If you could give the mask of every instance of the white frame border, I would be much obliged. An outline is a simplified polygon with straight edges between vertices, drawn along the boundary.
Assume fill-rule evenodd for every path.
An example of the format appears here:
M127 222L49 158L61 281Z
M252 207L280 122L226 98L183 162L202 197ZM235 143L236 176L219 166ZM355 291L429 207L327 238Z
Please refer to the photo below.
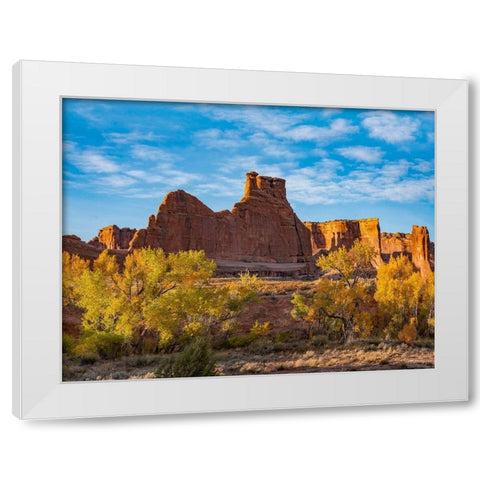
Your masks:
M13 66L13 413L21 419L65 418L298 408L468 400L467 222L468 124L468 86L465 80L456 80L207 69L52 62L21 61ZM59 106L61 97L82 97L199 102L261 104L413 110L433 110L436 114L436 333L434 369L363 372L322 373L172 379L61 383L61 350L61 193L61 118Z

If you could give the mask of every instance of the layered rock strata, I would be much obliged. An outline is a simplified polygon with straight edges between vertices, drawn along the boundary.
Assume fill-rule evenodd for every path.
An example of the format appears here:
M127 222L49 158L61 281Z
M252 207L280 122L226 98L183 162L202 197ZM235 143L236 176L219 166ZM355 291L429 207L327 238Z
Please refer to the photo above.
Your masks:
M186 250L204 250L207 256L214 259L220 272L230 273L245 270L274 275L291 275L314 272L315 257L342 247L350 249L356 240L373 247L377 253L372 264L377 267L392 256L407 255L424 277L434 268L434 245L430 242L427 228L414 225L411 234L397 233L381 233L378 218L354 220L336 220L325 222L300 222L287 199L284 179L262 176L250 171L246 176L244 196L232 209L215 212L195 197L182 190L178 190L167 194L159 207L157 215L150 215L147 226L139 230L113 225L102 228L96 237L86 243L74 235L64 235L63 240L63 249L91 260L97 257L104 248L117 255L120 262L131 249L147 247L161 248L168 253Z
M92 262L106 249L101 246L99 247L83 241L76 235L64 235L62 238L62 250L68 252L68 253L77 255L82 258ZM116 257L121 266L129 250L108 249L108 251Z
M90 240L89 244L99 248L116 249L127 249L130 247L130 243L134 236L137 230L126 227L120 228L116 225L110 225L99 230L98 235Z
M396 256L402 254L408 256L411 260L411 234L407 233L393 233L381 232L381 248L382 258L387 262L391 255Z
M430 259L433 255L428 229L424 226L413 225L411 236L411 248L412 262L420 272L423 278L425 279L432 270L432 266L430 263Z
M136 232L130 244L130 248L161 247L167 252L173 252L181 250L204 250L206 255L221 262L251 262L301 264L305 273L313 270L313 261L309 231L297 217L287 199L284 179L260 176L255 172L248 172L246 182L244 196L232 209L214 212L195 197L182 190L169 193L160 206L156 216L150 216L147 227Z
M354 242L358 239L364 244L373 247L376 253L374 260L376 266L380 265L382 261L380 254L381 250L381 242L379 221L378 218L367 218L369 219L351 220L336 220L324 222L305 222L305 225L311 233L311 237L312 253L315 255L320 254L324 254L342 247L344 247L348 250L352 247Z

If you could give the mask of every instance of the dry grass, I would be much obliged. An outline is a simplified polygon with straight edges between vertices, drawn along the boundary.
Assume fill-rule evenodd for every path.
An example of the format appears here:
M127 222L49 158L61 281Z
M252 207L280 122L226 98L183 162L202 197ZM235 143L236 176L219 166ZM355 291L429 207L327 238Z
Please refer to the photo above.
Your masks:
M227 375L277 373L346 371L378 370L412 368L434 368L434 350L423 348L413 348L401 345L381 347L376 350L366 350L356 347L346 349L340 348L334 348L323 351L310 350L303 353L287 352L265 355L259 355L247 357L241 351L237 357L224 361L219 361L217 369L220 375Z
M421 369L434 367L434 350L427 348L411 347L404 345L392 345L380 344L374 350L357 345L347 348L340 347L315 350L308 350L304 352L287 351L273 352L262 354L252 354L246 349L239 349L215 352L215 357L217 362L216 375L230 375L329 372L379 370L402 369ZM143 356L132 356L116 361L98 361L91 365L81 365L79 361L71 358L64 361L64 381L73 381L133 379L143 379L154 378L154 373L162 355L145 355Z

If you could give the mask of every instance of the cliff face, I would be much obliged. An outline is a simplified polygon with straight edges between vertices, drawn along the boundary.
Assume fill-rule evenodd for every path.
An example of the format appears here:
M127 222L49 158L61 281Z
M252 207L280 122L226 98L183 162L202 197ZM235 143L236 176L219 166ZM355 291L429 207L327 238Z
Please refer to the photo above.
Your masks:
M147 247L161 248L168 253L186 250L204 250L207 256L217 261L218 270L229 273L247 269L251 271L279 274L314 273L314 257L343 247L350 249L356 240L373 247L377 253L372 264L377 267L392 256L403 254L408 256L424 277L434 268L434 245L430 242L427 228L414 225L411 234L395 233L380 233L379 218L352 220L337 220L325 222L300 222L287 199L284 179L262 176L250 171L246 176L244 196L232 209L214 212L195 197L182 190L178 190L167 194L160 205L156 216L151 215L145 228L138 230L113 225L102 228L96 237L86 243L74 236L63 236L64 250L91 259L96 258L105 247L115 253L120 260L132 249Z
M381 250L380 231L379 222L378 218L368 218L370 219L350 220L337 220L325 222L305 222L305 225L311 233L312 254L326 253L344 246L347 250L351 248L355 240L359 239L362 243L373 247L377 253L373 263L378 266L382 263L380 255Z
M434 270L434 244L430 242L428 229L424 226L420 226L413 225L411 234L397 233L382 233L381 236L382 257L384 261L388 261L391 256L397 256L402 254L408 257L419 271L424 278L428 275L428 273Z
M98 246L82 241L77 235L64 235L62 238L62 250L72 254L77 255L84 259L88 260L92 263L106 248L102 246ZM116 249L109 249L109 253L113 254L117 259L120 265L123 264L127 252Z
M131 241L136 233L136 229L132 229L127 227L120 228L116 225L112 225L100 229L97 237L92 238L88 243L93 246L100 248L115 249L128 249Z
M296 216L286 197L285 180L277 178L260 176L255 172L248 172L246 181L244 197L229 211L214 212L193 196L181 190L168 194L160 206L157 215L149 218L148 226L136 232L130 244L131 248L139 248L147 246L163 248L167 252L192 249L205 251L206 255L219 261L246 262L296 263L305 265L305 271L311 271L313 264L309 231Z
M399 233L391 233L381 232L381 250L382 256L386 261L392 255L398 255L403 254L411 258L411 234Z
M429 261L433 253L427 227L414 225L412 228L411 241L412 262L424 278L432 271L432 268Z

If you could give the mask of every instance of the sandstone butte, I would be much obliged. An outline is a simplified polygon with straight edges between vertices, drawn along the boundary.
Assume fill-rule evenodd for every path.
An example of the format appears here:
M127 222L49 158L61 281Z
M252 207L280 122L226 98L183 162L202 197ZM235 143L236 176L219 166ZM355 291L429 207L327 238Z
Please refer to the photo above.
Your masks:
M161 248L168 253L184 250L204 250L207 256L216 260L219 274L247 270L268 274L311 274L315 272L315 257L344 246L349 249L356 239L375 248L378 253L372 263L377 267L393 255L406 254L424 277L433 269L434 252L427 228L414 225L411 234L397 233L381 233L378 218L354 220L336 220L325 222L300 222L287 199L284 179L261 176L254 172L247 172L244 197L229 210L214 212L195 197L182 190L168 193L160 205L156 216L150 215L147 227L138 230L112 225L101 229L96 237L86 243L73 235L65 235L63 239L63 249L89 259L95 258L105 247L122 259L131 249L146 247Z

